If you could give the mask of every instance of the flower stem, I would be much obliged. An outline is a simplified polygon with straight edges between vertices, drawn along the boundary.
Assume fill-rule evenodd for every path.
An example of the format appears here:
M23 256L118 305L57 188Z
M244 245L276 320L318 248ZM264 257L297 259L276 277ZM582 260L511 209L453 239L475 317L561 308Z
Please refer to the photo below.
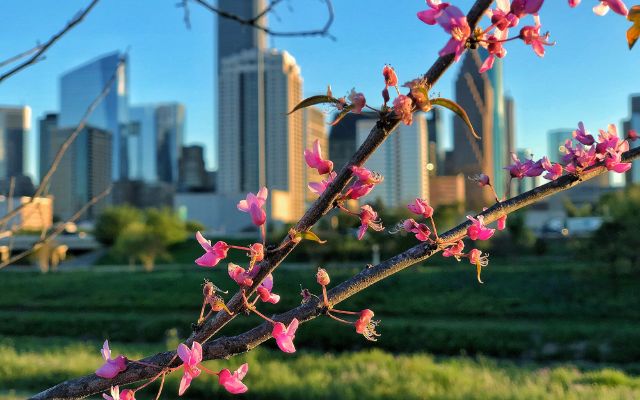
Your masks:
M327 315L333 319L339 322L345 323L346 324L353 325L353 322L347 321L343 319L337 317L333 315L329 312L327 312Z
M342 310L337 309L333 308L332 307L331 312L333 312L345 314L354 315L358 315L359 313L357 312Z
M159 400L162 392L165 380L166 374L163 374L161 380L159 389L157 394L155 398L155 400Z
M329 305L327 294L326 287L325 285L322 285L323 298L324 304L326 307L330 307L330 303Z
M201 364L200 364L197 366L205 372L211 375L219 375L219 373L217 372L212 371L205 367Z

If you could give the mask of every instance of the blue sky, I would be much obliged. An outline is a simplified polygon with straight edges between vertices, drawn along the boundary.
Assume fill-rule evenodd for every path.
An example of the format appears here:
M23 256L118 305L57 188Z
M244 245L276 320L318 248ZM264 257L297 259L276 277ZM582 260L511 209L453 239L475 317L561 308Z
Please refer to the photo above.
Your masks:
M43 113L58 109L58 78L62 73L103 53L130 48L130 102L179 101L187 107L187 143L206 144L209 168L215 166L215 141L214 54L215 34L214 17L196 4L191 5L191 31L184 26L182 9L176 7L177 0L102 0L82 24L75 28L48 52L45 60L0 84L0 104L24 104L32 107L34 116L30 144L30 171L36 171L37 120ZM628 115L628 95L640 91L640 48L629 53L624 36L629 24L624 18L612 13L604 17L595 16L590 9L596 0L584 0L578 9L570 9L564 0L548 0L541 13L544 30L549 30L557 44L547 49L547 54L542 60L520 42L509 43L504 66L506 91L516 99L518 147L530 147L537 156L546 152L546 132L551 129L575 126L580 119L593 131L612 122L617 123ZM440 28L425 25L415 17L416 12L426 7L423 0L334 0L335 22L331 29L336 41L325 38L271 38L270 46L289 51L301 66L305 96L322 93L330 83L335 94L345 93L353 87L365 93L371 104L376 104L382 86L381 69L386 62L394 65L402 82L417 77L431 65L447 38ZM47 39L89 1L22 0L0 4L0 58L4 59ZM275 29L288 30L320 26L324 23L325 13L320 0L286 0L269 22ZM457 67L453 67L434 89L444 96L451 96ZM471 0L452 0L465 11L472 4Z

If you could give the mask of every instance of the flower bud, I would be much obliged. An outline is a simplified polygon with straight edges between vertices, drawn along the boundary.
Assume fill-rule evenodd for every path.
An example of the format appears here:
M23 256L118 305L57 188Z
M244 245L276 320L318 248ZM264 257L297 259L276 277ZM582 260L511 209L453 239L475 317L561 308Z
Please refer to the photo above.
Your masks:
M250 255L251 259L255 262L259 262L263 260L264 258L264 246L260 243L254 243L254 244L250 246Z
M330 278L328 274L325 269L321 268L318 268L318 271L316 275L317 283L321 285L322 286L327 286L330 282Z
M212 282L208 281L206 281L203 287L203 294L205 297L209 297L213 295L215 292L215 288Z

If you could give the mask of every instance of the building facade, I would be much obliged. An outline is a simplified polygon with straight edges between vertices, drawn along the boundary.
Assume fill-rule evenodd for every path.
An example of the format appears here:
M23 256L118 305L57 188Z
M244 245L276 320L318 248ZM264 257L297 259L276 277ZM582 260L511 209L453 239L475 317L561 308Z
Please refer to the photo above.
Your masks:
M329 142L328 138L324 112L316 107L308 107L303 110L304 144L305 149L311 148L317 139L322 149L324 158L330 159L331 155L329 151ZM305 171L305 186L312 182L317 182L325 178L320 176L314 168L308 168L304 163L303 168ZM306 189L306 202L313 202L318 196ZM340 166L334 165L335 170Z
M178 186L180 191L206 191L212 189L205 165L204 154L204 147L199 145L191 145L189 146L183 146L182 155L180 162L180 177Z
M242 51L224 58L219 71L218 154L218 188L220 193L227 194L255 193L262 186L288 193L288 211L291 219L296 219L304 213L305 183L303 154L304 146L303 113L299 112L287 114L302 98L302 77L294 58L286 52L272 49L263 51L256 49Z
M82 119L90 105L100 94L111 79L115 77L109 91L96 107L88 118L87 125L110 134L111 152L112 160L110 164L112 180L127 179L128 175L127 139L128 115L128 84L127 61L119 65L120 59L126 56L118 52L114 52L102 56L64 74L60 80L60 112L58 120L58 128L62 130L75 129Z
M55 155L54 152L56 150L52 148L51 141L58 124L58 113L48 113L41 117L38 122L39 134L39 178L41 181L48 171Z
M629 130L634 130L640 134L640 94L630 96L630 115L628 119L623 122L623 132L618 134L622 136L627 134ZM635 161L630 169L626 174L626 180L627 184L640 184L640 168ZM631 147L635 148L640 145L637 140L636 142L631 142Z
M3 106L0 109L0 179L7 180L13 177L25 176L27 160L27 136L31 127L31 109L27 106L17 106L13 107Z

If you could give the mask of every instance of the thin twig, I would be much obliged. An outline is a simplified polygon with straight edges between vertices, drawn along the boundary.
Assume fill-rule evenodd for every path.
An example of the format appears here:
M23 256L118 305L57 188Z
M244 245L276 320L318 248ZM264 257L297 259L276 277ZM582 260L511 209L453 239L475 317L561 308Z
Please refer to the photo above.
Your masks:
M0 224L4 223L16 215L23 208L31 204L44 193L51 178L56 171L63 157L68 149L87 124L89 118L93 112L102 101L108 94L118 75L118 70L125 61L126 56L123 56L117 64L112 76L97 96L88 107L78 125L70 135L59 148L51 165L30 200L13 209L0 219Z
M329 32L334 20L334 13L332 0L322 0L327 8L327 20L322 28L318 29L298 31L275 31L266 26L259 23L259 20L265 15L273 10L274 6L278 4L282 0L274 0L258 14L250 18L245 18L233 13L221 9L204 0L192 0L195 2L210 11L218 15L219 17L235 21L241 24L249 26L264 32L269 35L273 36L288 37L300 37L319 36L328 37L335 39Z
M12 59L16 60L34 52L34 55L15 67L0 76L0 82L1 82L40 60L45 52L75 26L80 23L93 8L97 4L99 0L92 0L90 4L85 9L81 11L70 21L67 24L64 28L53 36L45 43L37 47L26 52L13 57L3 63L11 62Z

